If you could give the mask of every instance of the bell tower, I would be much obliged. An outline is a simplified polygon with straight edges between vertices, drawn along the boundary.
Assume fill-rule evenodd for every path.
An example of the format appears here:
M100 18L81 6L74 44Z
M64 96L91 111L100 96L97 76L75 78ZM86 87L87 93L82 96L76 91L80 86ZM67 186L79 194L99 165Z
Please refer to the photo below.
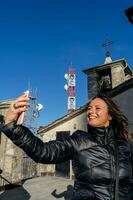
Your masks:
M105 93L106 95L106 92L113 89L131 78L133 74L131 69L125 59L121 59L113 61L110 55L109 46L110 45L112 44L112 41L108 41L108 40L102 45L105 47L106 51L106 55L104 64L97 66L91 67L83 70L83 71L87 76L87 82L88 98L91 98L95 96L100 93Z

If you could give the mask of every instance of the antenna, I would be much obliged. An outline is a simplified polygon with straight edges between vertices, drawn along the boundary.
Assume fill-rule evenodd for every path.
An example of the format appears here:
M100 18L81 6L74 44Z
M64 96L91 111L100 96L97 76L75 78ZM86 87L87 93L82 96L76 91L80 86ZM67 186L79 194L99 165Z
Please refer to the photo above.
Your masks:
M37 88L34 90L30 91L29 95L30 99L30 107L29 109L25 114L24 124L35 134L37 130L37 119L38 119L40 115L40 111L43 109L43 105L39 103L38 104L37 92Z

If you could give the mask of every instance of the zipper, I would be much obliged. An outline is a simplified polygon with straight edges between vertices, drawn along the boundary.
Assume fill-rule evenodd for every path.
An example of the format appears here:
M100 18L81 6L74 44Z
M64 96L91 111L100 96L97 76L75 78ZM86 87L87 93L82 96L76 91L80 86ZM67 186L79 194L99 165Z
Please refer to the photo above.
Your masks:
M108 144L109 140L108 142L108 131L106 127L105 129L105 144L109 153L110 161L110 166L111 178L110 189L110 193L111 199L109 200L114 200L114 195L113 195L115 190L114 189L115 172L115 159L114 158L115 156L113 151Z

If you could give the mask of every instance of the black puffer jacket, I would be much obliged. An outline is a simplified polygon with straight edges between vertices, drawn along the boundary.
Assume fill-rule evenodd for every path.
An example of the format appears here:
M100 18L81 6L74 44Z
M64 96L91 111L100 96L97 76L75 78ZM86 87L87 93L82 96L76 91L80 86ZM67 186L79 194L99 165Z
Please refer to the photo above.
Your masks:
M124 140L116 139L115 135L111 127L105 128L95 128L89 127L88 133L79 130L75 132L72 136L64 139L66 140L51 141L47 143L43 143L41 140L36 137L25 127L21 126L17 126L12 122L1 129L13 142L21 148L33 159L37 162L42 163L57 163L72 159L73 164L73 168L75 176L74 191L73 195L72 200L115 200L115 190L116 168L116 145L118 149L119 159L119 200L133 200L132 191L132 169L133 165L131 156L132 154L132 144Z

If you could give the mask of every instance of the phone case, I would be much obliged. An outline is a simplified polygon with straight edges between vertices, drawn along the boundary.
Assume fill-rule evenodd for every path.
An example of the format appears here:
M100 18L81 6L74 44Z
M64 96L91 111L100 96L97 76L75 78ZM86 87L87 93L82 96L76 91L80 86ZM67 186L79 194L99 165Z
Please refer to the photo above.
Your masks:
M21 113L22 114L18 117L17 124L18 125L19 125L23 124L25 115L25 112ZM28 98L29 94L29 90L25 91L24 94L26 94Z

